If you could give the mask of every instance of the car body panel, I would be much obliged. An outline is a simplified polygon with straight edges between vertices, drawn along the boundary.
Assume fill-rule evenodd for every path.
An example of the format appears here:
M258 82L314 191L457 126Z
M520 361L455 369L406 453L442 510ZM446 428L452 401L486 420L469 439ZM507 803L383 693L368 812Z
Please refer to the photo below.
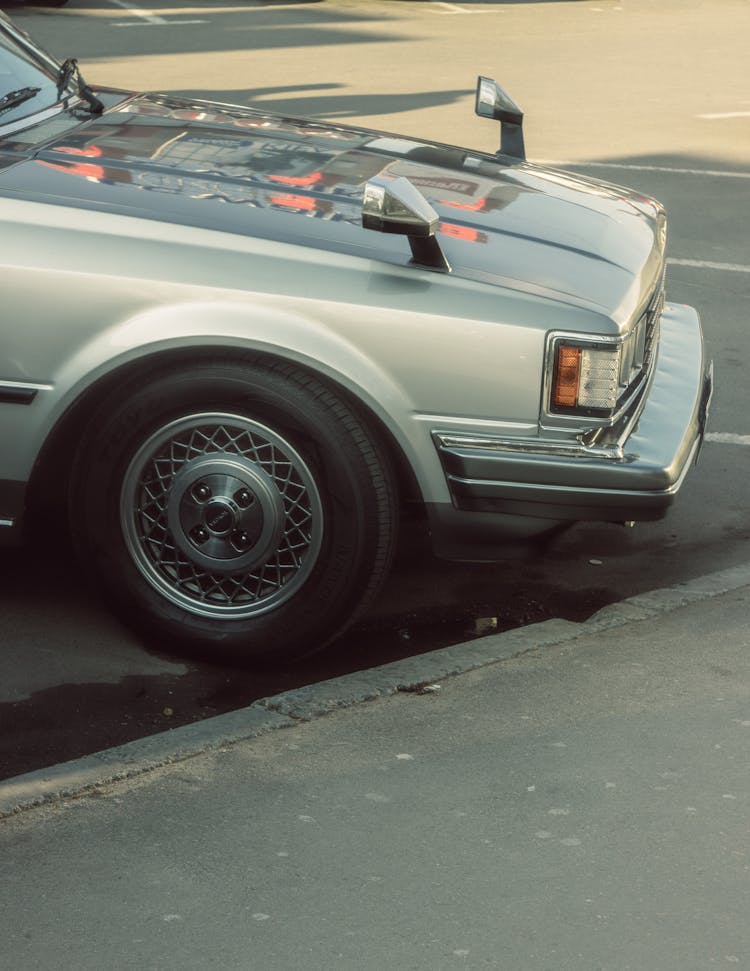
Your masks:
M700 322L692 307L668 306L662 319L660 351L646 403L624 449L613 450L608 460L582 449L576 454L571 448L559 454L539 449L537 443L517 441L512 449L506 445L505 449L490 438L476 443L476 447L448 447L449 436L436 434L441 439L439 447L458 508L492 508L506 512L514 508L514 503L538 504L548 516L552 508L575 507L575 518L589 518L594 507L608 505L613 510L637 509L641 518L650 518L650 510L661 512L666 500L674 496L699 447L711 383L703 368L694 366L705 358Z
M653 372L622 419L624 439L614 460L611 444L590 440L596 421L550 422L545 410L549 336L559 332L610 342L626 338L646 311L663 278L667 221L661 205L632 191L510 158L358 128L280 116L252 108L97 88L104 110L92 115L72 94L58 107L0 128L0 285L2 289L0 398L0 543L20 524L26 486L65 416L104 380L161 355L224 351L259 353L302 365L361 405L399 450L418 487L440 547L443 532L466 529L466 536L508 528L508 513L532 523L549 518L630 518L625 494L633 496L632 511L663 515L704 435L707 366L697 316L665 315L667 342L651 364ZM438 214L437 239L452 271L416 264L403 237L363 229L361 208L365 185L373 176L409 179ZM447 456L441 435L484 437L505 445L491 456L459 448ZM672 383L678 390L670 406L661 390ZM487 500L498 515L485 515Z
M363 399L410 452L428 450L432 471L422 473L421 463L414 463L424 492L431 497L445 489L444 477L437 473L428 431L414 423L419 445L407 446L412 415L461 416L467 430L492 413L498 429L537 426L539 405L538 383L532 379L543 351L543 335L532 323L531 299L521 296L517 300L514 379L499 383L495 361L507 345L507 330L491 320L466 317L467 309L483 310L478 286L416 269L380 266L355 258L329 260L307 248L221 236L191 231L126 217L76 213L59 206L50 214L27 204L18 207L18 222L12 220L12 206L5 205L6 224L14 229L1 238L15 240L1 262L18 264L3 285L7 318L45 322L30 341L28 326L9 330L2 380L51 386L28 413L38 425L27 429L18 448L18 414L0 411L0 445L8 444L9 472L15 479L28 475L43 434L88 385L98 380L110 369L170 347L200 346L266 350L316 367ZM254 260L265 291L229 289L229 280L245 277L245 266ZM326 300L343 268L359 303ZM189 283L218 252L222 268L212 285ZM291 278L298 293L282 298L272 292L281 266L283 280ZM462 344L482 340L484 353L462 359L455 352ZM492 288L481 284L487 318L494 313ZM138 243L128 250L121 242L128 229ZM442 376L451 368L456 379L446 388ZM157 272L150 243L159 249ZM147 277L169 275L169 282ZM523 326L525 306L530 325ZM84 288L86 301L75 298ZM228 286L216 285L219 274ZM36 232L35 214L42 224Z
M364 182L377 173L408 177L441 216L441 236L456 277L484 278L601 310L616 321L626 322L655 281L663 242L655 228L664 218L658 206L630 192L560 172L431 143L418 143L369 131L276 117L248 108L226 107L144 94L121 103L63 135L35 144L32 158L2 173L1 194L77 206L290 242L404 264L410 258L403 241L361 229L360 208ZM21 141L19 152L31 147Z

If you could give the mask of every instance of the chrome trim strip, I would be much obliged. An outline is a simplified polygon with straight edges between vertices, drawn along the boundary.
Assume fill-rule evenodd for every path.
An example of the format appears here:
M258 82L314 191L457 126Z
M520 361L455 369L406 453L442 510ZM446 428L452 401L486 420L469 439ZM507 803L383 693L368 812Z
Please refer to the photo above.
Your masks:
M624 452L620 442L598 446L588 445L582 442L578 444L546 441L542 442L517 439L516 440L474 436L460 436L453 433L435 430L433 435L439 445L447 449L466 449L470 450L544 455L566 457L579 457L583 456L615 461L624 459Z
M51 390L51 386L10 381L0 381L0 404L30 405L34 400L40 390Z
M5 388L32 389L37 391L44 390L52 390L54 386L51 384L45 383L21 382L10 380L0 380L0 389Z
M446 428L458 425L463 430L468 425L477 430L467 434L485 435L502 438L504 434L510 435L511 438L535 435L538 427L538 421L515 422L506 420L489 419L472 416L458 416L427 413L414 413L414 420L423 423L428 423L435 428L442 426ZM453 434L447 430L444 434Z

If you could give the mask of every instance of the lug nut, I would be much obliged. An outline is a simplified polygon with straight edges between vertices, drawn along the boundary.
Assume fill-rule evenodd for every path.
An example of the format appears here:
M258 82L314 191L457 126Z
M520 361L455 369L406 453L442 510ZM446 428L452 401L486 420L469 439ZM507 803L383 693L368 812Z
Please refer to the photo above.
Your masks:
M238 505L245 508L251 505L255 499L252 494L247 488L243 488L234 493L234 498Z
M248 533L244 530L237 530L233 535L233 540L236 547L245 548L250 545L250 539Z
M211 497L212 493L208 485L202 482L198 482L193 488L193 494L196 499L201 502L205 501Z
M208 538L208 534L205 528L200 525L193 530L191 534L194 541L201 544L205 542Z

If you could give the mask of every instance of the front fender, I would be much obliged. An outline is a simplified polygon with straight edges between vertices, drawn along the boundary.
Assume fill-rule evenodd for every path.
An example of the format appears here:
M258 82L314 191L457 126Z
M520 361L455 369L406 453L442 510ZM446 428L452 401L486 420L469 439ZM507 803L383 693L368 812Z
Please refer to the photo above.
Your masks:
M39 391L32 408L0 410L0 444L5 458L2 478L28 481L36 458L55 430L64 414L92 389L124 367L153 357L189 349L254 351L297 363L345 390L370 410L395 439L414 471L423 494L435 497L445 483L433 445L422 427L412 419L416 407L404 388L378 363L343 336L313 317L268 304L254 305L209 301L197 303L187 302L148 308L93 334L62 361L45 388ZM18 421L23 421L23 434L18 435Z

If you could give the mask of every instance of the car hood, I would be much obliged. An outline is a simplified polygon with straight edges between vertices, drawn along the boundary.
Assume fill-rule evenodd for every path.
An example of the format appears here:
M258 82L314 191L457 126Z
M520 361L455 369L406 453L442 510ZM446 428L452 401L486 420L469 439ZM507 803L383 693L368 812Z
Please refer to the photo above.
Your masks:
M365 181L377 174L407 177L437 210L440 220L438 238L456 275L591 306L622 323L641 307L661 272L666 233L664 213L657 203L615 186L508 158L351 127L274 115L255 109L178 99L156 94L124 96L109 92L110 109L20 153L11 150L0 163L0 193L290 242L406 265L410 256L407 240L362 229L361 205Z

